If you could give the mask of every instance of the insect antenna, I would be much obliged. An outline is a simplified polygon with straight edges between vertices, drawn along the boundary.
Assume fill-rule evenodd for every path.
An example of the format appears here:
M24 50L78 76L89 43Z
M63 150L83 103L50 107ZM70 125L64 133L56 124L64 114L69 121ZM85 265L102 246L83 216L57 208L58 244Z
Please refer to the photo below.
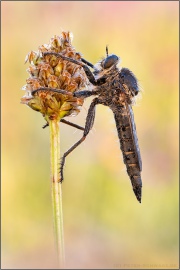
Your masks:
M108 58L108 45L106 45L106 54Z

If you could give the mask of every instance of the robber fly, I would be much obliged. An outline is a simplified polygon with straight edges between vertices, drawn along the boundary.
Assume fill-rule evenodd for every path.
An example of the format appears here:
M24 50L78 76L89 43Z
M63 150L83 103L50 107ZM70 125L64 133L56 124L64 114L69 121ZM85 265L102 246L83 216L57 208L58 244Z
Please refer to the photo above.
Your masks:
M84 128L79 128L83 130L83 135L81 139L72 146L69 150L65 152L61 160L61 166L60 170L61 182L63 179L63 169L66 157L79 145L85 140L94 123L95 115L95 107L99 104L101 104L109 107L113 112L117 130L124 162L132 184L133 190L138 201L141 202L141 193L142 183L141 178L142 164L138 141L132 108L133 102L135 97L139 92L138 82L134 74L129 69L125 68L119 69L117 66L121 58L113 54L109 55L108 50L106 46L106 58L103 59L95 66L83 58L81 60L77 60L64 56L59 53L47 52L43 55L54 55L65 60L81 66L84 70L89 81L93 86L92 90L85 90L74 92L72 96L80 98L86 98L92 96L96 96L91 103L88 111ZM46 90L66 94L65 90L49 88L40 88L32 92L33 96L37 91ZM61 122L63 122L71 125L71 123L62 119ZM95 70L91 72L90 68ZM73 125L78 128L78 126L74 124Z

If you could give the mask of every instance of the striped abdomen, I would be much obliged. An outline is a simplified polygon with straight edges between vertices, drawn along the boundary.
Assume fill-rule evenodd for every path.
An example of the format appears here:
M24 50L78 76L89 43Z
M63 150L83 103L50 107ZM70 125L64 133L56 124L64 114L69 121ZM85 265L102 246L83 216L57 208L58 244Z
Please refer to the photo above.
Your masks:
M138 142L134 120L133 113L131 106L125 103L122 104L111 108L114 114L118 135L120 142L120 147L123 155L123 159L126 166L127 172L130 178L133 188L133 190L139 202L141 202L141 190L142 186L141 175L142 165L139 147Z

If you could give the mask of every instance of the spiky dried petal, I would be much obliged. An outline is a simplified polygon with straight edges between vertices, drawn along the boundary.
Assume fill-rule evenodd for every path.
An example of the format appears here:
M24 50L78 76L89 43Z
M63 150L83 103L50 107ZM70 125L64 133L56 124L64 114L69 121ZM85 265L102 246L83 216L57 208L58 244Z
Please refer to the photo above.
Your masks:
M74 115L79 114L80 108L83 104L83 98L76 98L71 95L65 95L43 90L36 93L33 97L31 94L32 91L37 89L41 87L47 87L66 90L71 93L73 93L87 87L88 81L84 71L81 67L74 64L61 59L53 55L43 55L44 52L53 52L60 53L66 56L79 60L81 56L75 49L72 45L72 34L69 32L62 32L60 36L55 35L55 36L51 38L49 43L38 47L38 51L32 51L26 56L25 63L28 62L31 64L27 70L30 76L26 81L26 85L21 88L27 92L21 99L21 103L25 104L34 110L41 112L46 119L54 117L60 118L64 117L68 115Z

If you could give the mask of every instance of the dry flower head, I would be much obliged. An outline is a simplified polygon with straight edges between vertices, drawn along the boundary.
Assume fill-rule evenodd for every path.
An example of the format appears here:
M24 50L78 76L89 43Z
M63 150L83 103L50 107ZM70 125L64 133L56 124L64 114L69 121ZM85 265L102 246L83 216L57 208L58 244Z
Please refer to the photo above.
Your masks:
M60 53L65 56L78 60L82 57L79 52L78 54L72 44L72 33L68 32L62 32L60 36L55 36L51 38L49 44L45 44L39 47L37 51L32 51L26 56L25 63L29 61L30 65L27 71L30 76L26 81L26 85L21 88L26 91L25 95L21 99L21 103L28 105L31 108L42 113L46 120L55 118L60 119L66 116L73 115L77 115L79 112L84 100L80 98L73 97L72 93L78 91L87 87L88 81L83 68L73 63L61 59L53 55L43 55L44 52L51 52ZM37 92L32 96L31 92L42 87L47 87L65 90L69 92L69 95L62 94L44 90Z

